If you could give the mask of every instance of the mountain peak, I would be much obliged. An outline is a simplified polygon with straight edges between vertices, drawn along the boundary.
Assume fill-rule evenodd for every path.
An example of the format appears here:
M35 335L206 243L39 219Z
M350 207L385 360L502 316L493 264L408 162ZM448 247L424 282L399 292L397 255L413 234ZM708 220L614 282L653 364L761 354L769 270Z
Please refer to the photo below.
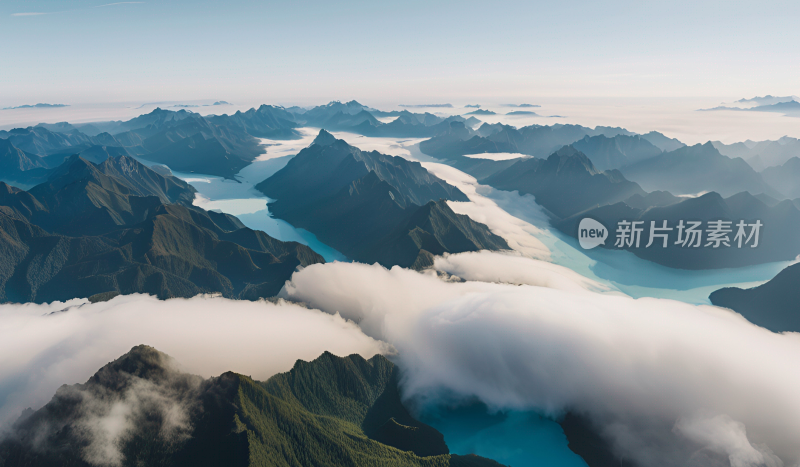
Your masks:
M108 386L118 386L125 381L125 378L120 378L118 374L123 373L147 379L154 377L162 377L166 373L173 371L176 365L172 358L152 347L145 345L137 345L124 355L103 367L90 378L90 382L99 383Z
M0 138L0 149L2 149L8 151L15 149L16 149L13 145L8 139Z
M550 157L554 157L561 158L579 156L587 157L583 153L576 149L571 145L565 145L553 153Z
M576 149L572 145L568 145L561 148L548 157L548 162L552 164L557 161L559 170L568 166L572 166L576 163L581 166L585 167L586 170L592 174L599 173L589 158L582 152Z
M337 139L330 133L323 129L321 129L319 133L315 139L312 144L316 144L321 146L325 146L333 144Z

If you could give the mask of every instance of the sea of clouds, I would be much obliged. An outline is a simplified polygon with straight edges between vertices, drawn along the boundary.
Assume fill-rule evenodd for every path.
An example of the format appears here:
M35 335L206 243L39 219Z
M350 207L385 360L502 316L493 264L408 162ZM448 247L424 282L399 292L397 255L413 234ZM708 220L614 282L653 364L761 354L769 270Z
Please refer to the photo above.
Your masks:
M584 414L596 423L618 452L646 466L708 465L714 459L722 459L734 467L797 465L800 458L800 400L795 392L800 382L800 334L776 334L751 324L736 313L710 306L697 306L664 299L635 299L616 293L603 293L601 287L565 269L535 260L483 252L451 256L437 261L437 268L475 280L459 282L397 268L388 270L376 265L338 263L305 268L284 288L284 296L358 322L365 333L390 344L398 351L396 358L403 371L404 397L418 402L457 395L467 400L476 397L494 409L537 410L556 417L568 411ZM509 268L497 267L504 260Z
M207 296L163 301L144 295L125 296L94 305L81 300L45 305L0 305L0 414L7 424L26 407L40 408L61 384L85 381L94 371L138 344L148 344L174 357L186 371L208 377L230 370L262 379L290 368L296 359L312 360L326 350L338 355L389 353L403 371L402 394L413 405L477 398L495 410L534 410L556 418L570 410L588 417L617 451L644 466L729 465L733 467L798 465L800 454L800 400L795 393L800 384L800 334L776 334L753 325L731 311L662 299L633 299L561 266L516 254L478 252L437 258L435 269L424 272L362 264L337 262L310 266L295 273L282 292L282 298L299 303L242 302Z

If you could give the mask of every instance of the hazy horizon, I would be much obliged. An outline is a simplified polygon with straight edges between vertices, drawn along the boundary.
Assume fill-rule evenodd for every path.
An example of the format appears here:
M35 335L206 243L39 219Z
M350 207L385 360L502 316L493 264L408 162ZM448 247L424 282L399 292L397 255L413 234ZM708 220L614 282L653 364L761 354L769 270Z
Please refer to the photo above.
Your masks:
M618 126L641 134L656 130L689 145L719 140L727 144L748 140L776 140L784 136L800 137L798 118L770 112L698 112L697 109L717 106L735 99L700 98L694 99L660 98L539 98L529 96L490 101L474 98L414 100L366 99L356 96L340 96L319 100L304 99L295 101L285 98L232 100L226 94L214 99L194 100L146 101L100 104L67 103L69 107L0 110L0 130L66 121L73 123L115 120L126 120L151 111L157 107L173 110L181 110L176 105L200 105L186 110L203 114L230 114L264 104L275 105L323 105L333 100L347 101L353 99L363 104L385 110L403 109L400 104L453 104L452 108L430 107L405 109L417 112L428 112L441 115L462 115L476 109L464 108L465 104L478 104L487 109L493 109L498 115L489 116L477 115L480 120L490 123L501 122L519 127L528 125L577 124L590 127L601 126ZM509 116L503 115L515 109L502 105L528 103L542 106L533 109L539 116ZM216 106L207 105L219 100L229 101L231 105ZM554 114L560 118L547 118Z
M356 1L341 2L265 3L243 0L221 3L204 1L136 2L16 0L0 3L0 35L9 45L4 54L5 64L0 71L0 107L39 103L95 103L209 99L278 101L314 104L347 97L365 101L415 102L478 99L500 102L513 98L702 98L717 101L761 95L797 95L799 38L800 3L777 0L752 6L746 2L674 2L667 4L645 4L618 0L603 6L584 1L553 3L504 1L488 4L471 1L408 2L393 5Z

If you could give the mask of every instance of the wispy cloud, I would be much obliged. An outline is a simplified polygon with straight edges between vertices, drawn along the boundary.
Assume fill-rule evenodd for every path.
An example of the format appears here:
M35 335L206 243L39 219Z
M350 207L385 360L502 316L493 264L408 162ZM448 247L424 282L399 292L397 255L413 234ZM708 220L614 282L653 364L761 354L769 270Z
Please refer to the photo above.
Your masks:
M10 16L35 16L52 14L59 13L57 12L22 12L20 13L14 13Z

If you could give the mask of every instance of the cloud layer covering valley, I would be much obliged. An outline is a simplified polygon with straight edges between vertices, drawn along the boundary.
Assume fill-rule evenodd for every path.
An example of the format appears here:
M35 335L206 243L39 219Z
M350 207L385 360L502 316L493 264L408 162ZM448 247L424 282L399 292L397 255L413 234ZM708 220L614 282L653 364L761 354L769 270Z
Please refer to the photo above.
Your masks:
M262 381L279 372L288 371L297 359L313 360L326 350L340 356L358 353L366 357L389 351L387 346L364 335L356 325L341 318L294 305L229 300L218 297L198 296L193 298L162 301L148 295L128 295L95 305L79 299L46 305L0 305L0 426L14 420L27 406L37 409L49 400L60 385L84 382L102 366L126 353L135 345L149 345L173 357L184 371L206 377L217 376L226 371L234 371Z
M731 466L796 465L800 457L800 408L795 391L800 383L800 335L776 334L750 324L739 315L716 307L691 305L666 299L634 299L618 294L593 292L595 284L574 277L551 264L517 257L505 261L528 261L528 268L516 264L513 278L501 268L488 268L496 259L482 252L441 259L436 266L469 277L504 283L442 281L434 275L393 268L340 263L309 267L295 275L284 296L358 322L367 335L387 341L398 350L397 360L405 372L405 397L420 403L435 402L444 397L477 398L496 409L534 409L556 416L572 410L590 416L620 451L649 466L700 465L729 459Z
M751 324L738 315L722 309L654 298L633 299L560 266L515 254L480 252L438 257L434 269L423 272L355 263L330 263L310 266L295 273L281 295L306 305L241 302L209 297L162 301L146 296L128 296L93 305L84 301L47 305L2 305L0 337L0 413L6 423L27 406L40 407L60 384L83 381L101 366L142 342L172 355L187 371L209 377L230 370L262 379L290 368L295 359L311 360L326 350L338 355L392 353L403 372L403 396L414 405L479 399L495 410L535 410L557 418L569 410L588 416L617 450L647 466L795 466L800 458L800 406L794 393L800 382L800 335L775 334Z

